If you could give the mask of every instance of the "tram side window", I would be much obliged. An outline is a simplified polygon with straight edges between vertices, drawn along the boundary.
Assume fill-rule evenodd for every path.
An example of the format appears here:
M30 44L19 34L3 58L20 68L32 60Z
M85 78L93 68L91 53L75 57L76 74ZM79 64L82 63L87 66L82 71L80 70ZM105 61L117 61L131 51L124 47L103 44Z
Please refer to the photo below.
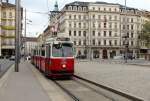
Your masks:
M33 55L36 55L36 50L34 50L33 53Z
M41 53L42 56L45 56L45 50L42 50Z

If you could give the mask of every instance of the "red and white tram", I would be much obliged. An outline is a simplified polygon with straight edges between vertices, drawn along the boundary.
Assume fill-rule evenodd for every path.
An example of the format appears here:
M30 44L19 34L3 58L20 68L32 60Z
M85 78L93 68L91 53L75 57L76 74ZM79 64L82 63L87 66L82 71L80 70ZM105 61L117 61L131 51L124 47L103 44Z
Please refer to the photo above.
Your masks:
M47 76L73 76L74 72L74 64L73 47L73 43L74 42L70 41L70 38L62 37L56 37L54 38L48 38L45 43L45 44L33 50L33 54L31 58L31 62L41 71Z

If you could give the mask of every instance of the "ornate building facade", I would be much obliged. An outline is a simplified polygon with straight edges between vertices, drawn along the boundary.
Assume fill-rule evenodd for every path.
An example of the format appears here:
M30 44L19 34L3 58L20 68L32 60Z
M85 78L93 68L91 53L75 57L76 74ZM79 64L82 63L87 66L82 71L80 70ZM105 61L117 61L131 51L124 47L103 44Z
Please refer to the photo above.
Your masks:
M62 32L68 34L73 41L74 43L75 56L84 56L88 58L101 58L105 59L112 58L117 55L123 55L125 52L125 46L124 46L127 42L128 46L128 55L132 56L137 57L138 51L139 51L139 47L144 46L144 44L139 44L138 37L141 32L142 26L142 25L145 21L142 20L143 17L141 11L137 9L127 7L127 10L125 10L125 7L119 4L110 3L104 2L71 2L73 3L66 4L62 10L56 15L50 18L50 26L54 26L58 24L59 28L58 32Z

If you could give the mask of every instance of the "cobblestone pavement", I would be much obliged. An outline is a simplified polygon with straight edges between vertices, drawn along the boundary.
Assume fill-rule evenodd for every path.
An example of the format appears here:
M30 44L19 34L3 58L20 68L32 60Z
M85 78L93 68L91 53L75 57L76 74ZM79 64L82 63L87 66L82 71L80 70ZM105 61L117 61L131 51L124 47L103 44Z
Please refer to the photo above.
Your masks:
M14 62L15 61L10 61L7 59L0 59L0 78L7 70Z
M150 101L150 68L148 67L141 66L137 66L122 64L114 64L103 62L91 61L87 61L81 62L77 61L75 65L75 74L77 74L78 75L94 81L111 87L116 88L114 89L120 90L126 93L133 94L133 95L138 96L147 100ZM144 63L147 64L148 64L148 62ZM140 64L144 64L143 62Z

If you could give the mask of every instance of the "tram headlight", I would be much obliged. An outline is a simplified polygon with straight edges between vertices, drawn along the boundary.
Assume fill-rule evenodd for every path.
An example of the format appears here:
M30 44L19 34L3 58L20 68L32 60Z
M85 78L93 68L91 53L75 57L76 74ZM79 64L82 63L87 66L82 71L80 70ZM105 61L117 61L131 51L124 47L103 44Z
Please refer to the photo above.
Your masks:
M64 64L63 63L62 68L66 68L66 65Z

